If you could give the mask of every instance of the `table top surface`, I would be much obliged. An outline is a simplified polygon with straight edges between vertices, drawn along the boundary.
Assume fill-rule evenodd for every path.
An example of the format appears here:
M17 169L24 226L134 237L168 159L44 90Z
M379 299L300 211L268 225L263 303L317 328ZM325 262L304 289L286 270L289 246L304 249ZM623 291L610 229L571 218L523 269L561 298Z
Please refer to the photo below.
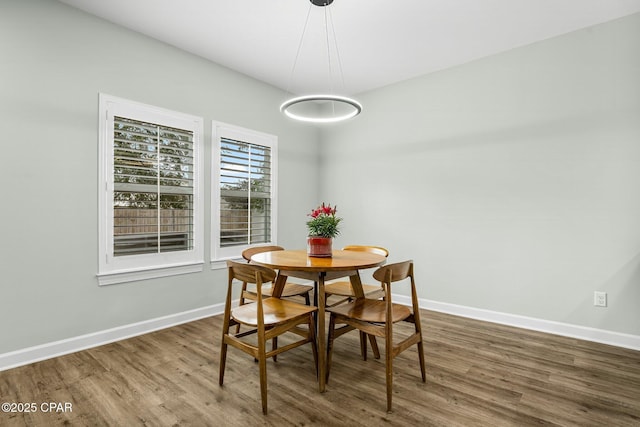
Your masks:
M359 251L341 250L332 250L333 257L309 257L304 249L299 250L289 250L265 252L253 255L251 259L253 262L273 268L296 271L344 271L348 270L372 268L381 265L386 261L386 257L382 255Z

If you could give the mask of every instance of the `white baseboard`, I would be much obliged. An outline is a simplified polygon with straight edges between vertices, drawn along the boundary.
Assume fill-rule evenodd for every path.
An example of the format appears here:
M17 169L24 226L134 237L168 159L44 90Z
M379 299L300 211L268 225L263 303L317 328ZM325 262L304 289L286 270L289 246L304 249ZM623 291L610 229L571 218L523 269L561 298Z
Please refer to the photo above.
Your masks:
M213 305L144 321L118 327L93 333L70 338L23 349L7 353L0 354L0 371L75 352L140 335L219 314L224 313L224 304Z
M563 336L611 345L640 351L640 336L615 332L570 324L523 316L469 307L429 300L421 299L419 303L422 309L431 310L464 317L496 323ZM407 297L397 296L397 303L410 304L410 299Z
M171 315L71 338L27 348L7 353L0 354L0 371L9 369L125 339L196 320L220 314L224 312L224 304L218 304ZM429 300L421 299L419 303L421 308L474 319L580 339L636 350L640 350L640 336L632 335L516 315ZM392 298L396 302L409 305L411 300L407 297L398 295Z

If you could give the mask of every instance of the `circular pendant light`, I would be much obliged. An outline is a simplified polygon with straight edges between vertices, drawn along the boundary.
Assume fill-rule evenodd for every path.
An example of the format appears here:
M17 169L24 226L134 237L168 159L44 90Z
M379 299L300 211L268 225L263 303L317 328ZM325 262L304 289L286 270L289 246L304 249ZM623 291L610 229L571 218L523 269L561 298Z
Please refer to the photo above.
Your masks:
M331 123L338 122L352 118L359 114L362 110L362 105L354 99L342 96L334 95L307 95L292 98L284 102L280 107L281 112L293 119L300 121L316 123ZM320 114L323 110L326 114Z
M346 96L331 94L313 94L293 97L282 103L279 110L288 117L295 120L312 123L332 123L344 121L354 117L361 113L362 109L362 105L354 99ZM329 44L329 31L328 24L330 17L325 8L325 29L327 48L328 70L331 77L331 54ZM292 80L307 26L311 9L310 6L298 49L291 74ZM325 7L331 4L335 0L310 0L311 4L321 7ZM340 75L343 82L342 69L334 31L333 31L336 54Z

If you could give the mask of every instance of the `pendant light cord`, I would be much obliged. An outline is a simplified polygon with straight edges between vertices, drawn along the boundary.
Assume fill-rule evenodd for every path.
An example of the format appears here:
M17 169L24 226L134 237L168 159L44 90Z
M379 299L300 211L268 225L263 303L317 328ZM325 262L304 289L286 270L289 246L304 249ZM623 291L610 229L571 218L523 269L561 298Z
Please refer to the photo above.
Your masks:
M328 79L329 93L332 94L334 93L332 82L332 75L331 58L329 36L328 13L328 6L324 6L324 15L325 33L327 53L328 75ZM332 112L335 116L335 102L331 102Z
M345 88L345 83L340 53L339 52L336 34L335 31L335 27L332 15L330 8L328 11L329 15L329 21L331 24L331 28L334 42L335 46L336 57L340 78L340 82L342 86L341 89L344 90Z
M327 54L328 74L328 81L329 93L333 95L332 75L331 58L329 38L328 17L328 6L324 6L324 14L325 34Z
M294 74L301 49L308 24L311 11L312 7L312 4L310 4L300 40L298 46L290 76L290 77L286 92L287 94L291 94L290 90L292 85L293 79Z

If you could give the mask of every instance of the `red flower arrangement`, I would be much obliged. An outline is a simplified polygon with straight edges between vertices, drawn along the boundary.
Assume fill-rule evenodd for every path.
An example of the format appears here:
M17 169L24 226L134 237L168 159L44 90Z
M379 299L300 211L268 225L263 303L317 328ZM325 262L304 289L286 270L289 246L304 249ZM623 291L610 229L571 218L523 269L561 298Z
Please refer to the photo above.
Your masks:
M312 210L310 214L307 215L312 218L306 223L309 232L308 236L314 236L331 238L336 237L339 233L339 225L342 220L343 219L336 216L336 207L331 207L331 205L323 203L322 205Z

